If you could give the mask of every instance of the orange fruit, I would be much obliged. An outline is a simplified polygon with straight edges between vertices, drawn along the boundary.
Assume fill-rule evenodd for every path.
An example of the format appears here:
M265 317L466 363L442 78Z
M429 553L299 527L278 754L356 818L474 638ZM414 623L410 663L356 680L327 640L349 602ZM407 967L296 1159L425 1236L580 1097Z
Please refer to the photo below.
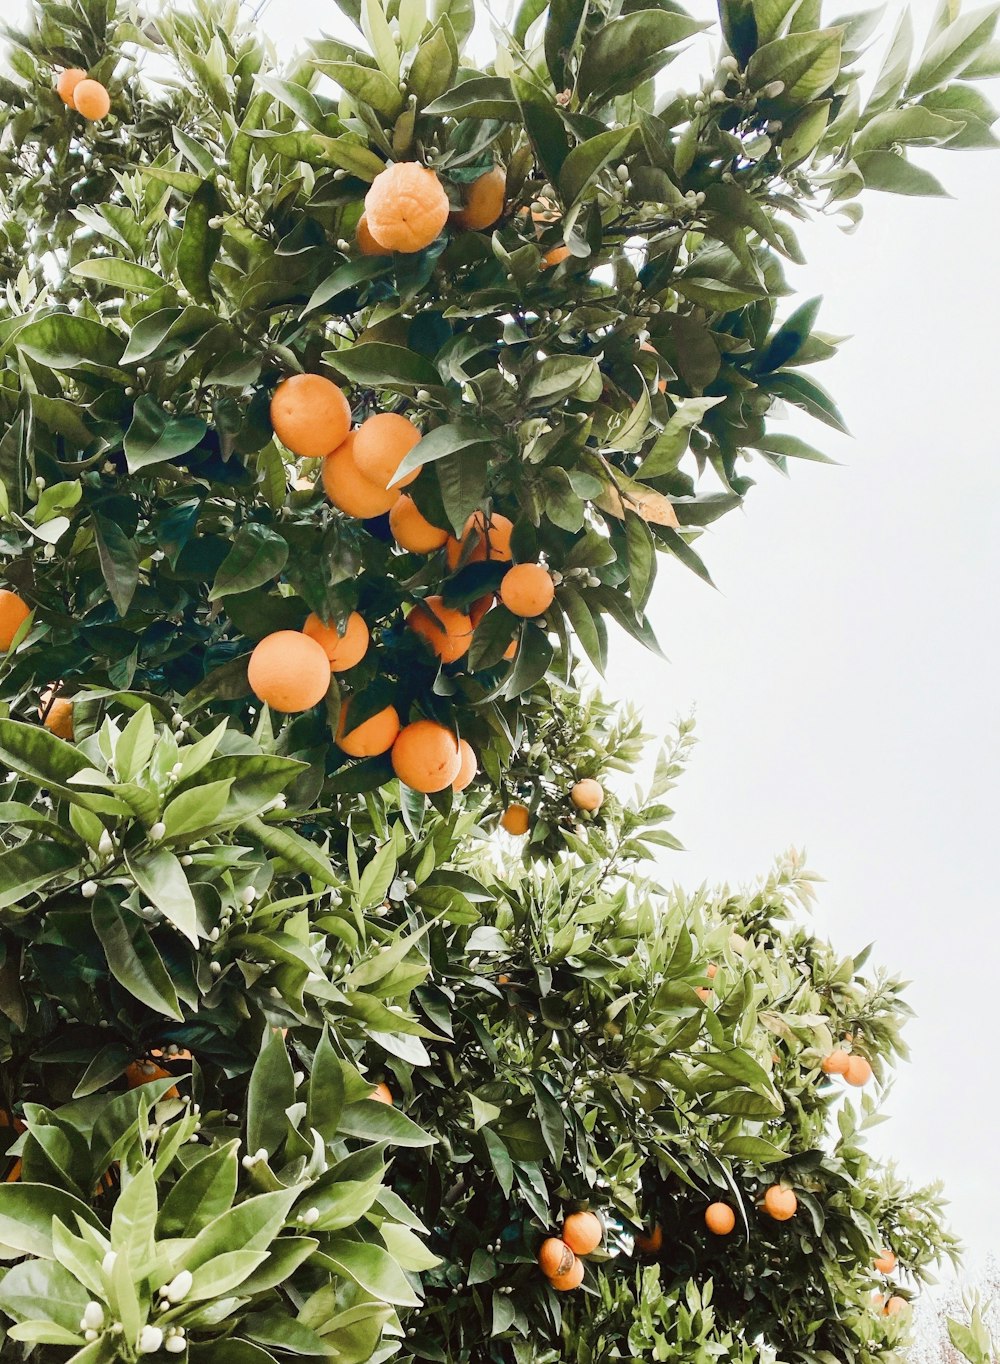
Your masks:
M503 213L505 194L506 174L500 167L495 167L467 186L463 194L463 208L452 216L457 225L468 230L482 230L493 225Z
M452 789L456 792L461 792L473 781L478 771L478 764L475 752L470 744L465 739L459 739L460 765L458 773L452 783Z
M405 253L420 252L437 239L447 223L450 207L447 196L435 172L414 162L399 162L386 168L375 177L365 197L365 213L367 228L375 242L388 250Z
M469 608L468 614L472 623L473 627L477 627L487 612L494 605L495 597L491 594L487 594L472 603Z
M411 789L428 794L443 790L454 782L460 771L462 758L458 740L451 730L435 721L419 720L406 725L401 731L393 744L391 758L395 775Z
M886 1300L882 1309L884 1315L889 1316L897 1315L910 1306L908 1300L898 1295L892 1295Z
M506 973L501 973L497 978L498 985L505 986L510 983L510 976Z
M9 1183L17 1182L20 1180L22 1171L22 1160L18 1157L14 1162L6 1176L4 1182Z
M350 406L342 390L330 380L319 374L294 374L280 382L273 393L270 405L270 417L274 433L285 447L295 455L310 458L322 458L334 451L346 440L351 424Z
M248 670L250 687L259 700L284 713L299 713L310 709L324 698L330 686L330 663L325 650L316 640L298 631L281 630L264 637L256 646L251 655Z
M596 812L602 805L604 798L604 790L600 783L594 779L584 778L575 783L570 792L572 802L577 808L586 811Z
M501 827L510 834L520 836L527 833L530 825L530 813L528 807L519 803L512 803L503 813L500 820Z
M564 1275L572 1269L576 1259L574 1253L568 1245L558 1237L550 1237L542 1242L537 1255L537 1262L544 1275L550 1279Z
M880 1253L873 1261L873 1266L876 1271L888 1275L896 1268L897 1258L891 1249L885 1248Z
M655 1255L662 1249L664 1237L662 1227L658 1224L646 1232L637 1234L634 1239L635 1248L642 1255Z
M67 698L57 697L52 700L52 689L48 688L40 695L39 716L45 728L57 737L71 742L74 738L73 702Z
M552 1288L559 1292L570 1291L580 1286L584 1276L584 1268L583 1261L577 1257L569 1269L563 1274L549 1277L549 1282Z
M73 92L73 106L87 121L99 121L109 113L111 103L109 94L104 85L95 80L86 78L76 83Z
M170 1072L151 1060L145 1059L138 1059L129 1063L125 1070L125 1079L130 1090L147 1083L171 1077ZM175 1085L164 1092L163 1098L179 1098L179 1093Z
M407 455L422 438L420 431L403 416L397 413L386 412L371 415L356 429L353 451L355 463L361 475L380 488L387 488L391 482L397 491L411 484L421 471L415 469L397 480L396 475L399 466Z
M379 256L392 254L374 239L369 228L366 214L362 213L356 227L355 238L358 247L363 256Z
M873 1068L866 1058L857 1054L851 1054L848 1059L848 1064L843 1073L845 1081L853 1087L861 1087L867 1084L873 1077Z
M460 563L491 561L509 562L512 557L510 542L513 524L507 517L494 512L488 519L483 511L476 511L466 521L460 538L448 537L446 556L449 568L454 570Z
M709 1205L704 1214L705 1225L712 1234L722 1236L730 1234L735 1226L735 1214L732 1208L724 1202L719 1201Z
M396 542L404 549L414 553L429 554L442 547L449 539L448 532L433 525L424 517L409 494L401 494L389 510L389 525Z
M383 1082L379 1082L368 1096L372 1100L377 1101L390 1106L394 1106L394 1100L388 1085Z
M515 615L521 617L537 617L549 608L554 598L555 586L549 571L541 565L533 563L517 564L507 571L500 585L499 593L502 603Z
M387 706L349 731L345 732L351 702L345 701L340 713L335 740L343 752L353 757L368 757L380 755L390 749L400 731L399 717L393 705Z
M71 108L75 107L74 102L74 93L78 85L87 78L87 72L79 68L67 68L60 73L55 84L56 92L65 105Z
M640 350L657 354L656 349L647 341L640 343ZM659 378L657 385L658 391L661 393L666 393L667 383L665 379Z
M343 512L358 519L367 519L382 515L391 509L398 495L398 491L380 488L362 475L354 459L355 432L351 432L339 446L324 459L322 469L323 486L330 501Z
M562 1240L578 1256L590 1255L600 1245L604 1235L604 1228L600 1219L591 1211L581 1211L569 1215L564 1221L561 1233Z
M542 269L547 269L557 266L569 257L571 253L568 247L564 245L560 245L550 249L542 256Z
M709 987L695 987L695 993L702 1002L707 1002L711 997L713 992Z
M444 663L453 663L465 655L470 647L473 627L469 616L459 610L446 606L442 597L433 595L416 604L406 617L406 625L423 639L435 655Z
M710 962L706 967L705 974L707 978L711 980L715 978L718 971L718 967L714 962Z
M343 635L339 632L335 624L325 624L316 613L310 613L303 626L303 633L321 646L326 654L331 672L341 672L352 668L363 659L369 647L370 633L367 624L358 612L352 611L348 617Z
M849 1066L851 1058L849 1054L841 1049L836 1049L825 1057L821 1063L821 1068L826 1075L845 1075Z
M17 631L30 614L31 608L16 593L6 589L0 589L0 651L8 651Z
M798 1204L794 1191L786 1186L777 1184L768 1188L764 1195L763 1206L765 1212L776 1221L787 1221L795 1214Z

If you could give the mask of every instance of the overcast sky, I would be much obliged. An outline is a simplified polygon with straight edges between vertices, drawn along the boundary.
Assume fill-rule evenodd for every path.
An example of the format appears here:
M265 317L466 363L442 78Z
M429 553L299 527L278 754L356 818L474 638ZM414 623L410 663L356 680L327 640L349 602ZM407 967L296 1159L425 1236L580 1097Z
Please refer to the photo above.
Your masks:
M663 565L649 616L671 661L665 665L618 635L608 680L610 693L639 701L654 732L695 707L701 744L678 794L676 831L690 849L666 865L681 883L751 880L790 844L809 849L811 865L825 877L816 924L846 952L876 940L875 959L912 982L907 996L919 1015L908 1031L913 1063L903 1067L887 1105L893 1120L872 1133L872 1146L918 1180L945 1178L955 1226L976 1262L995 1243L1000 1187L996 1179L995 1000L988 982L998 966L995 773L1000 766L995 704L1000 658L996 606L1000 545L996 532L1000 463L992 402L997 393L995 321L1000 292L996 226L1000 212L1000 156L983 152L921 153L955 197L941 202L867 194L865 221L852 238L826 220L799 233L810 264L788 270L802 295L824 294L821 328L854 336L838 357L813 371L836 397L855 438L851 441L810 422L795 427L843 463L840 469L802 464L788 481L762 466L745 513L731 514L700 542L719 590L707 588L679 565ZM285 53L308 34L340 28L334 4L271 0L261 20ZM919 24L929 21L933 0L911 5ZM691 10L708 15L715 7L697 0Z

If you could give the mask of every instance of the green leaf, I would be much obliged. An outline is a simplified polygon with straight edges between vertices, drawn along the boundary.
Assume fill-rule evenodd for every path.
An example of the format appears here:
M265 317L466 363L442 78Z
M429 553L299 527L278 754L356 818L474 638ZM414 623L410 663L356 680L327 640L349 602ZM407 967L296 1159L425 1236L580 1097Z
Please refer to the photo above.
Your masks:
M132 329L128 344L121 358L121 364L138 364L151 359L163 360L177 354L219 324L218 315L202 307L190 306L185 308L166 308L142 318Z
M386 385L406 387L426 387L440 385L441 379L436 367L423 356L405 347L382 343L361 343L340 350L326 352L324 358L351 381L367 387Z
M441 20L422 40L410 68L407 79L408 89L417 96L418 106L425 106L446 92L453 84L458 64L458 52L454 37L446 20Z
M287 562L289 551L288 544L279 533L258 522L247 522L238 531L231 550L217 571L208 600L214 601L231 594L246 592L263 585L279 575Z
M963 73L965 69L991 41L997 24L998 8L992 5L958 17L930 44L907 83L907 96L922 94L943 85L954 76Z
M0 1259L8 1260L28 1256L49 1260L53 1258L52 1227L54 1218L68 1227L74 1227L78 1218L87 1226L103 1231L100 1221L87 1205L64 1190L46 1185L15 1182L0 1184Z
M963 124L935 113L926 107L915 106L904 109L891 111L878 115L857 132L854 139L855 153L873 149L890 148L896 142L924 145L931 145L946 142L962 129Z
M854 161L864 178L866 188L913 196L950 197L937 178L923 168L890 151L868 151L858 153Z
M514 121L519 117L518 105L514 99L509 80L501 77L483 75L464 80L449 91L425 106L423 114L430 117L450 117L457 120L468 118Z
M85 316L58 313L30 322L17 333L15 344L19 351L51 369L63 371L85 366L104 368L116 368L122 360L124 347L122 338L114 331Z
M705 22L698 22L684 15L659 9L646 9L611 20L591 35L583 46L575 89L580 98L598 106L605 104L614 96L633 89L658 72L675 56L669 50L710 25Z
M71 268L69 273L74 277L92 280L126 292L132 292L148 295L164 287L165 281L154 270L116 257L97 257L80 263Z
M100 566L110 596L119 615L123 617L127 614L138 583L139 573L140 547L128 538L118 523L95 514L91 516Z
M194 1237L213 1220L231 1207L237 1188L239 1142L232 1141L215 1149L184 1171L170 1188L163 1202L156 1227L160 1237Z
M560 194L567 209L576 205L594 184L601 172L610 162L619 160L632 139L635 129L634 125L619 130L612 130L597 135L579 144L569 153L561 167L558 185Z
M637 471L640 478L644 480L660 477L675 471L689 444L691 432L701 424L707 412L724 400L721 396L702 398L680 399L672 416Z
M59 843L32 839L18 847L0 853L0 909L5 909L21 901L42 887L79 864L79 853Z
M785 88L776 100L785 105L800 106L812 101L831 87L840 73L842 29L832 28L792 34L769 43L758 49L748 63L747 76L750 88L755 91L775 81L781 81Z
M551 666L554 655L554 649L545 632L534 623L528 621L523 628L516 656L504 689L504 693L510 700L528 691L545 676Z
M434 1139L398 1109L371 1098L344 1105L340 1114L337 1127L338 1135L357 1138L371 1142L387 1142L395 1147L420 1148L434 1145Z
M142 920L130 910L119 904L103 889L93 902L92 921L112 975L129 993L156 1012L181 1021L183 1017L169 973Z
M340 168L361 179L370 182L385 168L385 163L367 147L348 137L330 137L320 133L302 130L283 133L261 130L250 135L266 143L267 147L283 156L315 166ZM374 83L376 93L385 101L395 96L397 113L402 102L394 85L387 91L383 89L384 78L379 72L351 66L350 71L361 73L355 81L366 88Z
M151 708L147 704L136 711L117 740L114 750L114 766L119 779L125 782L133 781L146 767L156 742L156 731Z
M231 778L202 785L179 794L168 803L162 817L166 828L165 839L173 839L211 828L219 819L228 802L232 784Z
M9 1269L0 1280L0 1311L17 1321L39 1321L54 1322L66 1332L76 1332L75 1341L79 1340L80 1319L91 1295L63 1265L47 1260L28 1260Z
M437 477L444 509L455 535L459 535L467 519L481 504L486 494L488 475L488 451L480 445L460 453L454 453L445 457L436 466Z
M160 406L152 396L145 394L136 399L131 422L124 438L124 446L129 472L133 473L150 465L174 459L189 452L198 445L207 432L207 423L201 417L173 415Z
M197 303L212 305L214 299L211 283L211 271L222 242L223 228L211 226L211 221L223 211L224 206L213 181L209 179L203 182L189 202L185 213L184 224L175 260L178 277Z
M438 427L424 436L402 461L397 472L397 480L404 475L429 463L443 459L449 455L466 453L479 448L487 451L496 444L496 438L490 429L470 419L460 419L455 423Z
M292 1069L285 1041L280 1031L270 1029L251 1073L248 1090L247 1142L249 1151L265 1150L272 1156L278 1152L286 1137L289 1125L285 1110L295 1101L295 1088Z
M185 1257L186 1267L194 1272L209 1261L237 1246L245 1250L256 1251L268 1249L285 1222L292 1205L300 1194L299 1187L261 1194L247 1199L217 1217L200 1231Z
M139 887L152 904L193 944L198 943L198 930L196 905L184 871L177 857L165 847L157 847L141 853L126 854L126 862L130 872Z
M352 1280L369 1293L383 1301L402 1306L419 1306L421 1300L414 1290L406 1276L387 1251L377 1245L349 1240L345 1237L332 1236L324 1241L323 1249L314 1256L314 1262Z
M567 65L576 48L588 7L586 0L550 0L547 20L544 32L544 49L546 63L555 91L562 91L572 85L572 77L569 73Z
M292 829L267 823L258 819L244 819L241 826L270 852L281 858L297 871L304 873L324 885L335 886L340 884L340 880L329 859L316 845Z
M338 1133L341 1113L344 1105L344 1083L340 1062L330 1041L328 1028L325 1024L314 1057L309 1081L306 1122L309 1128L318 1131L327 1143L332 1141Z
M596 359L587 356L559 355L545 358L529 372L524 383L524 396L529 402L554 403L570 396L578 396L583 400L593 401L599 395L602 381Z
M388 78L382 71L345 61L316 61L315 65L344 91L355 99L370 106L383 119L395 119L404 106L404 100L395 81ZM316 133L309 137L318 137Z

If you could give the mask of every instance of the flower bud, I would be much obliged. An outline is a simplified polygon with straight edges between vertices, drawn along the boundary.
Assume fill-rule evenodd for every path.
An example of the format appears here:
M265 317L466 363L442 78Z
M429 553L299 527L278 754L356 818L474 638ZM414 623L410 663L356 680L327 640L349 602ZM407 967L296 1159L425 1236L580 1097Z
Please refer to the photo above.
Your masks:
M99 1331L104 1327L105 1322L104 1309L101 1303L91 1300L86 1305L81 1322L81 1329Z
M164 821L157 821L151 827L149 831L149 838L153 841L160 841L164 836L166 832L166 827Z
M161 1328L147 1324L142 1329L140 1333L137 1348L138 1354L151 1354L157 1352L162 1346L164 1334Z
M81 893L84 899L91 899L95 897L98 889L97 883L92 880L85 881L81 888Z
M189 1293L193 1285L193 1277L190 1271L182 1269L174 1278L164 1291L170 1303L178 1303Z
M172 1336L166 1340L164 1347L166 1352L178 1354L183 1352L186 1347L186 1342L184 1338L179 1336Z

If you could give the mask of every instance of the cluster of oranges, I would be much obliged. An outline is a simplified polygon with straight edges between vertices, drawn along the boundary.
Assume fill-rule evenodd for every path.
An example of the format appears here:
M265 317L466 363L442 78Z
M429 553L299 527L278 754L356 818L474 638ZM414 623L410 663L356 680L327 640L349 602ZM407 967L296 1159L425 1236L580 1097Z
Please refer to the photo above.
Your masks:
M873 1070L869 1061L858 1053L849 1053L839 1048L829 1053L822 1061L821 1068L826 1075L841 1075L847 1084L856 1087L864 1087L873 1077Z
M44 689L40 694L39 716L45 727L60 738L72 740L74 736L73 705L68 698L58 696L51 686ZM19 630L31 614L31 608L18 594L8 589L0 589L0 652L8 652Z
M461 208L453 212L444 188L435 172L415 162L400 162L386 168L375 177L365 198L365 208L356 228L356 242L363 255L410 254L424 250L438 238L449 221L458 228L479 231L492 226L502 216L505 199L505 173L496 166L466 187Z
M604 1227L599 1217L590 1211L579 1211L565 1217L559 1237L548 1237L542 1242L537 1255L537 1262L544 1276L556 1291L570 1291L580 1286L584 1276L583 1258L595 1251L600 1245L604 1235Z
M111 104L109 92L102 83L89 77L86 71L80 68L67 68L60 73L56 81L56 93L65 104L89 121L94 122L101 120L108 114Z
M577 810L596 813L602 806L605 794L600 782L592 778L583 778L574 784L570 792L570 800ZM531 824L531 809L521 802L514 802L507 806L500 818L500 826L508 833L516 837L522 836L528 832Z

